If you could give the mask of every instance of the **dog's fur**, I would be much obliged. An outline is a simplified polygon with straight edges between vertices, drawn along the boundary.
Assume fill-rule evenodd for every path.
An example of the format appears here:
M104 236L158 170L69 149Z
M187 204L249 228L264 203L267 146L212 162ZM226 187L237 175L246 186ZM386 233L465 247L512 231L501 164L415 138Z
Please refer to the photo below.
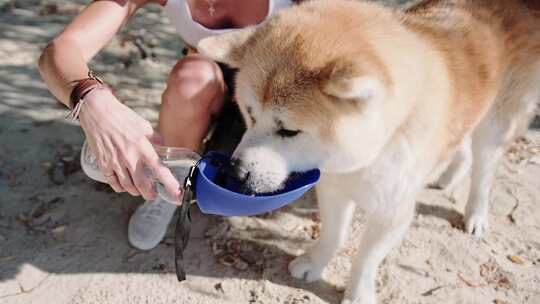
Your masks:
M434 0L425 2L403 12L364 2L334 0L309 2L278 14L256 29L250 28L203 40L198 47L201 52L214 59L239 68L236 91L238 104L249 127L235 153L243 172L249 172L247 183L255 191L264 192L279 189L291 172L317 167L324 171L317 188L322 226L321 236L317 244L305 254L292 261L289 267L293 276L311 281L320 278L323 269L344 241L356 204L367 212L368 223L354 263L343 303L375 303L375 279L377 267L391 248L397 244L406 231L414 212L415 197L430 177L448 167L438 182L451 188L465 175L472 163L472 186L465 214L466 230L478 236L487 229L488 199L496 164L503 154L505 146L527 123L540 97L540 11L534 1L518 0Z

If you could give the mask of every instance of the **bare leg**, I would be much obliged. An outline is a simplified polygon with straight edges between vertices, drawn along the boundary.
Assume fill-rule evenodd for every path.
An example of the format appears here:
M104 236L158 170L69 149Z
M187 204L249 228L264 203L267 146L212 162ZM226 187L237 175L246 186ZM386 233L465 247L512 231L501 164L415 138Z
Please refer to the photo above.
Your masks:
M167 146L185 147L200 152L202 141L207 131L211 115L220 110L225 91L222 73L217 64L200 55L194 54L183 57L173 68L168 80L166 89L162 96L162 103L159 116L159 130Z
M335 186L326 184L324 175L316 189L320 214L322 225L321 234L316 244L304 254L298 257L289 264L289 269L293 277L305 280L309 282L319 280L325 267L330 261L342 244L346 241L351 222L354 215L355 204L346 197Z

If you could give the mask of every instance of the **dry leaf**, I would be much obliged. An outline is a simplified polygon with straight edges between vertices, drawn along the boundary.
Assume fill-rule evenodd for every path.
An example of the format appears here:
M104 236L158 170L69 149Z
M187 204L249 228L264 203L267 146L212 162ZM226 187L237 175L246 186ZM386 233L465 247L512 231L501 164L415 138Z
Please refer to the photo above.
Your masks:
M244 261L242 259L238 258L234 264L233 267L238 270L243 271L247 269L248 268L248 264Z
M513 263L522 265L526 263L525 262L523 259L516 255L511 255L507 256L508 259L513 262Z
M225 245L226 250L230 253L235 253L235 254L239 252L240 250L240 242L237 240L228 240Z
M133 260L135 256L139 253L139 251L135 249L131 249L127 254L126 256L126 260L129 262Z
M532 146L528 148L528 152L532 154L536 155L540 154L540 147L538 146Z
M1 263L13 260L14 258L15 260L15 256L8 256L0 258L0 263Z
M58 234L62 233L66 230L67 226L65 225L62 225L58 226L52 229L51 232L54 234Z
M221 264L229 267L234 265L236 261L237 258L232 255L229 254L222 257L218 260Z
M23 223L25 223L29 221L29 218L23 213L19 213L17 216L17 220Z
M510 281L508 276L508 272L504 271L498 263L495 260L491 259L485 263L481 265L479 270L480 274L486 283L490 285L494 285L499 288L510 289L512 285Z
M467 279L462 275L459 273L457 273L458 278L459 278L467 285L475 288L483 286L482 284L478 284L474 283L471 281Z
M218 243L214 242L212 244L212 253L217 256L218 255L222 254L224 250L221 247Z
M215 290L220 292L223 293L224 293L224 290L221 282L217 283L214 286Z
M540 156L533 156L535 157L531 157L528 161L528 163L534 164L536 165L540 165Z

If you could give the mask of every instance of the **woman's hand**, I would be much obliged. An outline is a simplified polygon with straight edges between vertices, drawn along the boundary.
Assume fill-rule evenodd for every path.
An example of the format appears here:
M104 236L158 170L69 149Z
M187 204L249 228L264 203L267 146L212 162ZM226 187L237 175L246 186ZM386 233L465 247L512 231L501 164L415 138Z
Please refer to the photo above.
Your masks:
M148 200L155 198L156 194L153 188L152 181L145 173L145 164L152 172L154 177L165 186L166 190L174 197L179 197L180 191L180 185L168 168L161 163L152 145L151 141L159 136L153 131L151 124L126 106L119 102L109 90L94 90L85 96L85 100L79 118L88 142L97 159L99 167L113 189L117 192L127 192L135 196L141 195Z

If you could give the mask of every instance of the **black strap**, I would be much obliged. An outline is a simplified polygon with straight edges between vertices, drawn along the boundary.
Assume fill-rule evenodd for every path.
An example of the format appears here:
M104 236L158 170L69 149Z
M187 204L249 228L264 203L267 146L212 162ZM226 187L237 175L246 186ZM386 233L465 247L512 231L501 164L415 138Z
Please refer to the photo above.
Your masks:
M197 169L195 165L191 169L189 174L184 182L184 193L181 206L180 206L175 229L175 259L176 273L178 281L182 281L186 280L186 274L184 260L184 252L187 247L189 240L191 229L191 225L190 206L194 199L194 185L193 183Z

